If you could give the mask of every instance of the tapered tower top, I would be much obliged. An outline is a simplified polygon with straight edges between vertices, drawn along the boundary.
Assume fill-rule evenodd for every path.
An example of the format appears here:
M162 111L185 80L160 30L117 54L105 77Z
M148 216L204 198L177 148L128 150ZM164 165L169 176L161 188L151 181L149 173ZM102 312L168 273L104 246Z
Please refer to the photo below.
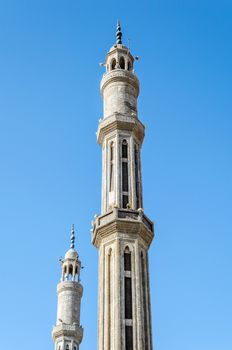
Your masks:
M105 86L113 80L129 80L129 84L133 86L136 90L136 98L139 93L139 82L137 78L134 73L134 60L137 59L137 56L134 58L130 51L129 47L122 44L122 34L121 27L119 19L117 23L116 36L116 42L110 49L107 53L105 61L100 65L104 65L106 68L106 72L103 77L101 84L101 91L103 95L104 93ZM106 117L108 113L104 113L104 117ZM113 106L112 101L111 101L110 105Z
M65 259L76 259L78 258L78 254L75 248L75 234L74 223L72 226L70 241L70 249L66 252L65 257Z

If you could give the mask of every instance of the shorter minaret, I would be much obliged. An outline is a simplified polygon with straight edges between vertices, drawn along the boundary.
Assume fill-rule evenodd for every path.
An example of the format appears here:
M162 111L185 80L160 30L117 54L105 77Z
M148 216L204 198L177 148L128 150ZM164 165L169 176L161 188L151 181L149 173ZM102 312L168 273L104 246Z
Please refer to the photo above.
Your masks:
M79 346L82 340L83 334L83 329L80 324L80 309L81 299L83 292L83 288L80 282L80 275L81 263L77 252L75 249L75 236L74 225L72 225L71 242L70 248L66 253L64 259L60 259L60 262L62 271L61 280L57 287L58 300L57 315L57 319L56 324L53 328L52 335L55 346L55 350L79 350Z

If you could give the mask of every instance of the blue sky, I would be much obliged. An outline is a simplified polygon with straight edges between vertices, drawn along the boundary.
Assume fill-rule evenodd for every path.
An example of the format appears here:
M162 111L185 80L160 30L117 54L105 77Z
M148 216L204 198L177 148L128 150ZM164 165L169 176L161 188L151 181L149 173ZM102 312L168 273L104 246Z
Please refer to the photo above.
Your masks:
M97 252L91 244L90 223L95 213L100 213L101 169L101 148L97 145L95 132L103 109L98 85L104 70L98 66L113 43L117 18L121 19L124 44L130 43L132 53L141 57L136 64L136 73L140 80L139 116L147 128L142 154L145 213L156 222L156 237L150 250L150 270L154 349L159 350L232 350L232 305L231 256L232 166L231 161L232 133L232 83L232 30L231 26L232 6L230 1L185 1L167 0L111 2L107 1L0 0L0 257L1 269L0 314L1 349L12 348L27 350L52 349L51 330L56 318L56 285L60 277L59 257L68 249L71 224L75 223L77 230L77 248L83 264L82 281L84 288L81 318L84 329L84 337L81 350L97 349Z

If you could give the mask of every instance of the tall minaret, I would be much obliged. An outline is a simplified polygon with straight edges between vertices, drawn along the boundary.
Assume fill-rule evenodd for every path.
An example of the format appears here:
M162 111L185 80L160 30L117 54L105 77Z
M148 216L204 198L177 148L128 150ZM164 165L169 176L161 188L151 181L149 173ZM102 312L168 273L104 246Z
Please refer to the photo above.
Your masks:
M153 223L145 216L143 208L141 167L140 152L144 136L144 127L138 118L137 99L139 92L139 82L133 70L134 58L127 47L122 44L122 35L120 25L118 21L116 37L116 43L107 54L105 62L106 72L103 76L101 83L101 92L103 97L104 107L103 119L99 123L97 135L98 142L102 147L102 210L101 215L96 217L93 226L92 242L99 250L99 305L98 328L98 350L152 350L151 315L148 258L148 250L154 236Z
M70 249L66 252L64 260L60 259L60 262L62 271L61 280L57 287L58 301L57 316L57 320L56 324L53 328L52 335L55 346L55 350L79 350L79 344L81 343L83 335L83 329L80 324L80 306L83 289L82 285L80 283L80 275L81 263L77 252L75 249L75 239L74 224L72 228Z

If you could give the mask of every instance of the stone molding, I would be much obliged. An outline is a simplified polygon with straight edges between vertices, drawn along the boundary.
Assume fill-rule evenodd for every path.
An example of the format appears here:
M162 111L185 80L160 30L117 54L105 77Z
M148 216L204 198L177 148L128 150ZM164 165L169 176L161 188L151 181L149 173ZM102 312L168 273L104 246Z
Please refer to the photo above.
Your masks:
M129 48L125 46L121 44L121 45L119 44L115 44L117 45L112 46L110 50L107 54L107 59L113 55L118 52L119 54L122 53L120 54L124 54L126 53L130 58L132 62L134 62L134 58L128 49Z
M74 337L78 344L82 343L81 342L83 337L83 327L76 324L70 325L63 323L62 323L53 327L52 334L53 341L55 342L58 338L63 337Z
M57 286L57 292L60 293L64 291L73 291L77 293L82 297L83 291L83 287L79 282L73 281L61 281Z
M104 90L110 83L115 82L122 82L127 83L131 85L135 88L137 93L136 97L138 97L139 93L139 81L135 74L133 72L127 71L123 69L118 68L105 74L102 79L101 81L100 90L101 88L101 93L102 95Z
M134 239L142 239L145 246L149 247L153 239L154 235L154 223L147 218L141 211L137 210L138 211L114 208L113 210L103 215L97 217L93 225L92 243L98 248L102 242L109 239L109 235L113 239L119 238Z
M98 130L97 133L97 140L99 144L102 144L103 140L104 140L105 136L114 131L132 131L137 140L142 144L144 138L145 130L145 126L136 118L138 117L125 116L118 113L116 113L102 120L99 124Z

